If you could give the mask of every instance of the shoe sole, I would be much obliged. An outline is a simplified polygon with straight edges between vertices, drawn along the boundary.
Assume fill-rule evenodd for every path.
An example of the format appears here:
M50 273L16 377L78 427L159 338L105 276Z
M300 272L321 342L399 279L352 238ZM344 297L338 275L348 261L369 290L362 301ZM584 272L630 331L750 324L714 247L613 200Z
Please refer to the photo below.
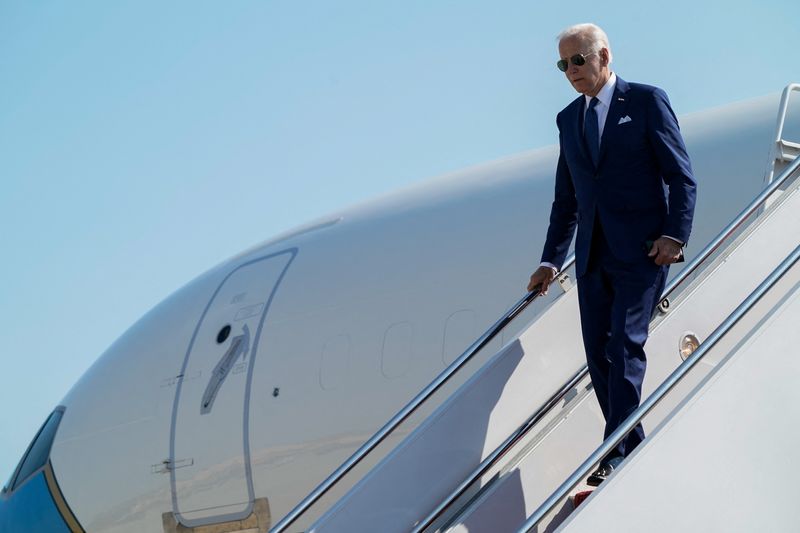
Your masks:
M599 478L594 476L590 476L586 481L587 485L594 487L596 487L600 485L604 480L605 482L605 478Z

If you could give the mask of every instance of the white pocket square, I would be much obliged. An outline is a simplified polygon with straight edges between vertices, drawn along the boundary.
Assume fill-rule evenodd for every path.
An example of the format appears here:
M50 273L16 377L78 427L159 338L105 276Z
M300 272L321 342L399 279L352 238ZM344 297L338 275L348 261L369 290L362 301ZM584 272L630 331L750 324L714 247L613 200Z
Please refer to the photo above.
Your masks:
M626 115L626 116L619 119L618 125L621 124L627 123L632 121L631 117Z

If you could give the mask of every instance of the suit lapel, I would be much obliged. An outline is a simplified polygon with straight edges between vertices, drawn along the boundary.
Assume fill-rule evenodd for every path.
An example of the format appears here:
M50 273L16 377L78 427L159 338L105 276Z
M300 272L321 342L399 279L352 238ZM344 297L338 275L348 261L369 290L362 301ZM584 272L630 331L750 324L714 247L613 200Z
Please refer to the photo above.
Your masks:
M602 162L606 150L608 137L614 135L618 126L619 119L625 116L628 103L628 98L627 93L629 89L629 84L617 76L617 81L604 126L603 133L601 137L599 157L598 160L598 167Z

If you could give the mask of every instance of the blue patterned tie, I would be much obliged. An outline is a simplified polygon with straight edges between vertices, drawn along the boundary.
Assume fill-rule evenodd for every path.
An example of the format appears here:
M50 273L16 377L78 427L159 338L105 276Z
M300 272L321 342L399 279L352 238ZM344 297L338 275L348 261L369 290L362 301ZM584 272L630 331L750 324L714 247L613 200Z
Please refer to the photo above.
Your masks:
M600 101L595 97L593 97L586 112L584 122L584 137L590 156L595 167L597 167L599 156L599 134L597 113L595 108Z

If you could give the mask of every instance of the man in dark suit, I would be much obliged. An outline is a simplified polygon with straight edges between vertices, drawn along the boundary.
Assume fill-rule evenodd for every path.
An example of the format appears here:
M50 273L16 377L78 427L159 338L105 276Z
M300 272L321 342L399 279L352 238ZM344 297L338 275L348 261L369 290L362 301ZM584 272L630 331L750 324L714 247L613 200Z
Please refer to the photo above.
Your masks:
M612 55L605 32L591 23L570 27L559 35L559 67L580 96L558 114L560 152L556 171L555 192L541 265L531 276L528 291L539 285L544 294L563 263L576 226L575 256L582 335L591 379L606 422L605 439L638 407L646 364L644 345L647 338L649 322L665 285L668 265L678 260L690 234L695 202L696 184L678 124L665 92L656 87L624 81L609 70ZM645 437L641 424L604 458L587 483L598 486Z

